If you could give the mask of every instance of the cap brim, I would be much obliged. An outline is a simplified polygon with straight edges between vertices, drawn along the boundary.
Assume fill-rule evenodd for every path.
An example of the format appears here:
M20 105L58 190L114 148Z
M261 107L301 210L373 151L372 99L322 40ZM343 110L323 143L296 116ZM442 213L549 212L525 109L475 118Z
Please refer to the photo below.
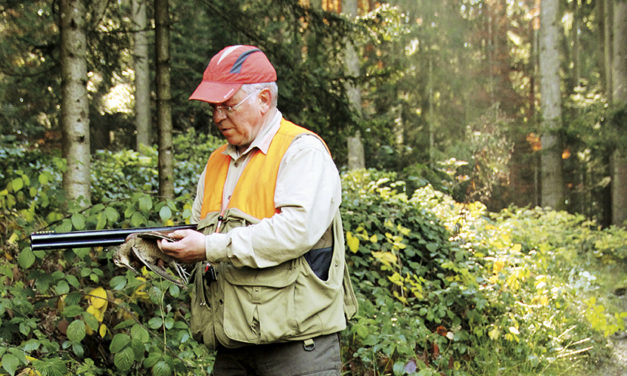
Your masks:
M202 81L189 98L189 100L197 100L212 103L223 103L229 99L241 88L242 84L240 83L223 83Z

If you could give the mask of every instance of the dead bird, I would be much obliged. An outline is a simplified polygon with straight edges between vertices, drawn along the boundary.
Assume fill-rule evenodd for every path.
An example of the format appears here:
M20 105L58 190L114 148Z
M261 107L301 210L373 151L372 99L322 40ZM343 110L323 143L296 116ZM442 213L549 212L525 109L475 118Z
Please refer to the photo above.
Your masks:
M120 267L125 267L139 274L138 270L130 264L135 258L151 270L161 276L180 286L188 285L189 273L178 263L172 258L161 251L158 247L157 240L161 239L170 241L174 241L165 234L157 232L141 232L143 233L132 234L129 239L116 250L113 256L113 260L116 265ZM178 276L178 278L167 271L161 265L168 265Z

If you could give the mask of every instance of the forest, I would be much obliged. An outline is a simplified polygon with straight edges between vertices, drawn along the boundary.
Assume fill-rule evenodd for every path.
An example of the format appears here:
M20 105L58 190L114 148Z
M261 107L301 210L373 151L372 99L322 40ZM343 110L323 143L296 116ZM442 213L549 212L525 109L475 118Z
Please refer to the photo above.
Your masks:
M349 265L360 308L341 336L343 375L573 375L621 375L625 368L627 307L627 1L621 0L62 0L0 1L0 374L19 375L210 375L215 355L190 336L189 291L145 269L140 275L114 266L111 246L33 252L28 236L33 233L189 224L197 180L211 152L225 142L212 122L210 105L187 99L201 79L209 59L226 45L245 44L259 46L278 70L279 109L286 118L318 133L327 143L343 180L342 214ZM615 349L622 348L622 364Z

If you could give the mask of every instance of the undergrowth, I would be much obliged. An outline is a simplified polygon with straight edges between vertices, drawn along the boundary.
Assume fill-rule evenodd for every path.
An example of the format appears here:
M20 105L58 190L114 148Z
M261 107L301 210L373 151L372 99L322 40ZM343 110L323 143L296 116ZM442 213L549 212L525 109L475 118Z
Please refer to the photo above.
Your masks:
M611 297L615 289L625 288L625 230L616 228L602 229L580 216L540 209L514 208L491 214L479 203L461 204L427 186L407 195L404 182L397 182L393 174L365 170L343 175L344 201L341 208L346 232L347 257L361 310L341 336L345 373L355 375L558 375L582 373L607 356L606 337L623 329L624 314ZM45 159L40 152L16 148L4 152L0 161L0 330L0 368L9 375L202 375L210 374L214 356L189 335L189 292L144 270L140 276L113 266L110 248L94 248L54 251L31 251L27 235L42 229L60 231L169 225L189 221L195 181L214 140L209 140L195 153L191 135L177 139L178 146L189 153L176 172L181 177L176 200L164 201L156 197L156 151L100 153L95 157L92 180L93 204L85 210L65 201L60 184L64 161L60 158ZM619 271L618 281L596 272L604 267Z

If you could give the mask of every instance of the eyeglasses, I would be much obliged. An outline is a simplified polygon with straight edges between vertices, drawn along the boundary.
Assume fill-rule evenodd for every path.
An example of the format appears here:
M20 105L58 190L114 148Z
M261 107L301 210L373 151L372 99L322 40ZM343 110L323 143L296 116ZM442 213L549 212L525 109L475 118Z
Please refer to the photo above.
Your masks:
M252 96L259 93L259 90L252 92L249 94L243 99L238 103L232 106L223 104L216 105L212 105L213 110L214 114L218 112L223 111L228 114L232 113Z

